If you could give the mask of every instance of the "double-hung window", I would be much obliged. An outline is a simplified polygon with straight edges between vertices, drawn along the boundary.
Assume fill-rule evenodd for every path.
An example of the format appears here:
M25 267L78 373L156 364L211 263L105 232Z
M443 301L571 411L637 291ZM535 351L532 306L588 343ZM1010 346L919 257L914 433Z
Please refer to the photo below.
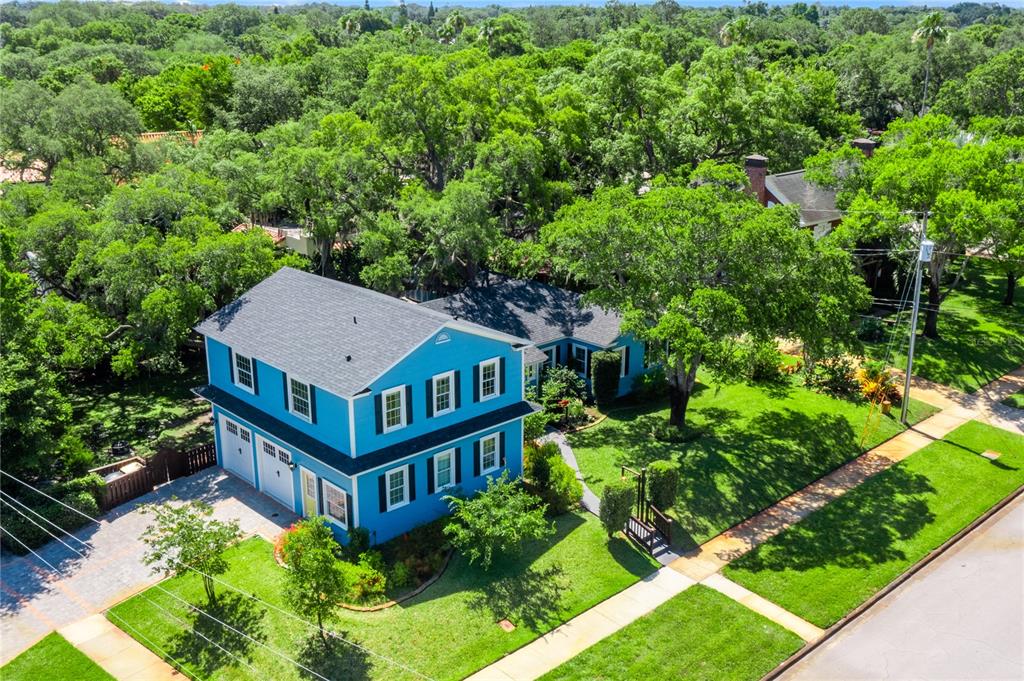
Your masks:
M433 412L435 416L445 414L454 410L454 371L437 375L433 377Z
M544 350L544 352L547 358L544 362L542 366L542 370L551 367L555 366L555 356L556 348L548 348L550 349Z
M500 459L499 452L499 434L493 434L482 439L480 444L481 470L482 475L498 468Z
M322 480L324 512L327 516L344 528L348 528L347 505L346 493L326 480Z
M408 502L407 479L407 467L403 466L402 467L389 471L386 476L387 486L386 490L387 498L387 508L390 510L404 505Z
M404 386L400 386L384 391L382 395L383 411L383 428L384 432L389 432L406 426L406 413L404 401L405 392Z
M307 421L311 421L311 386L289 377L289 383L290 411L294 414Z
M573 361L574 371L579 374L586 374L587 368L587 358L589 351L585 346L573 345Z
M450 487L453 483L453 472L454 450L449 450L439 454L434 457L434 478L436 492Z
M249 392L254 392L253 361L250 357L235 353L234 355L235 371L235 384Z
M483 401L497 396L499 391L499 377L498 375L500 362L497 358L483 362L479 365L480 387L480 400Z

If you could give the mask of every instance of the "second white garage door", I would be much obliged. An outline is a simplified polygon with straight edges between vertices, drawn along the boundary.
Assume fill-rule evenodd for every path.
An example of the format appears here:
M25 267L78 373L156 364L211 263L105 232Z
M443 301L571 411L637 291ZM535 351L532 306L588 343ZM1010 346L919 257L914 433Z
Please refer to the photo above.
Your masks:
M257 452L260 468L260 486L262 490L289 508L294 510L293 472L290 467L291 457L288 451L261 437L257 436Z

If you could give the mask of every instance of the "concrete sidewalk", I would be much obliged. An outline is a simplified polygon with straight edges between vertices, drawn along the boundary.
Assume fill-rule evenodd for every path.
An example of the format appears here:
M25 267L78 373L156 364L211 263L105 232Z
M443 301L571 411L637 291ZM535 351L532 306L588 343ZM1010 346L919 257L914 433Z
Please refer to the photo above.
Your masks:
M180 681L186 678L167 664L160 658L110 622L101 614L96 614L63 628L58 631L66 640L89 657L118 681L164 681L171 680Z

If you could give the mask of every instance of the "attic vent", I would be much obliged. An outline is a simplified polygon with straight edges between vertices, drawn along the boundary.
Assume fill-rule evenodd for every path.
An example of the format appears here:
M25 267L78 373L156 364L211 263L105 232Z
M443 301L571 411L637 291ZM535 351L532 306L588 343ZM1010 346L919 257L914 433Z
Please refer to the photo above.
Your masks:
M442 344L450 341L451 339L449 333L443 332L436 336L435 340L435 344Z

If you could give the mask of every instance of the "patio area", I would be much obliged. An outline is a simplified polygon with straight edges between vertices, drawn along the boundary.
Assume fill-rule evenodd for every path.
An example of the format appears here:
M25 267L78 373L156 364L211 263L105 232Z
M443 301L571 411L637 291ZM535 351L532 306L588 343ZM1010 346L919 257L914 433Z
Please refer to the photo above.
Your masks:
M260 536L270 541L297 518L287 508L216 466L189 477L178 479L101 517L99 523L92 523L74 532L74 536L90 545L85 547L66 536L61 537L85 557L54 540L36 552L60 572L60 576L32 555L21 557L4 555L0 564L0 664L4 664L50 632L104 610L161 579L141 562L145 548L139 538L150 520L137 510L141 504L166 501L174 497L183 500L201 500L212 505L216 518L238 519L243 534Z

